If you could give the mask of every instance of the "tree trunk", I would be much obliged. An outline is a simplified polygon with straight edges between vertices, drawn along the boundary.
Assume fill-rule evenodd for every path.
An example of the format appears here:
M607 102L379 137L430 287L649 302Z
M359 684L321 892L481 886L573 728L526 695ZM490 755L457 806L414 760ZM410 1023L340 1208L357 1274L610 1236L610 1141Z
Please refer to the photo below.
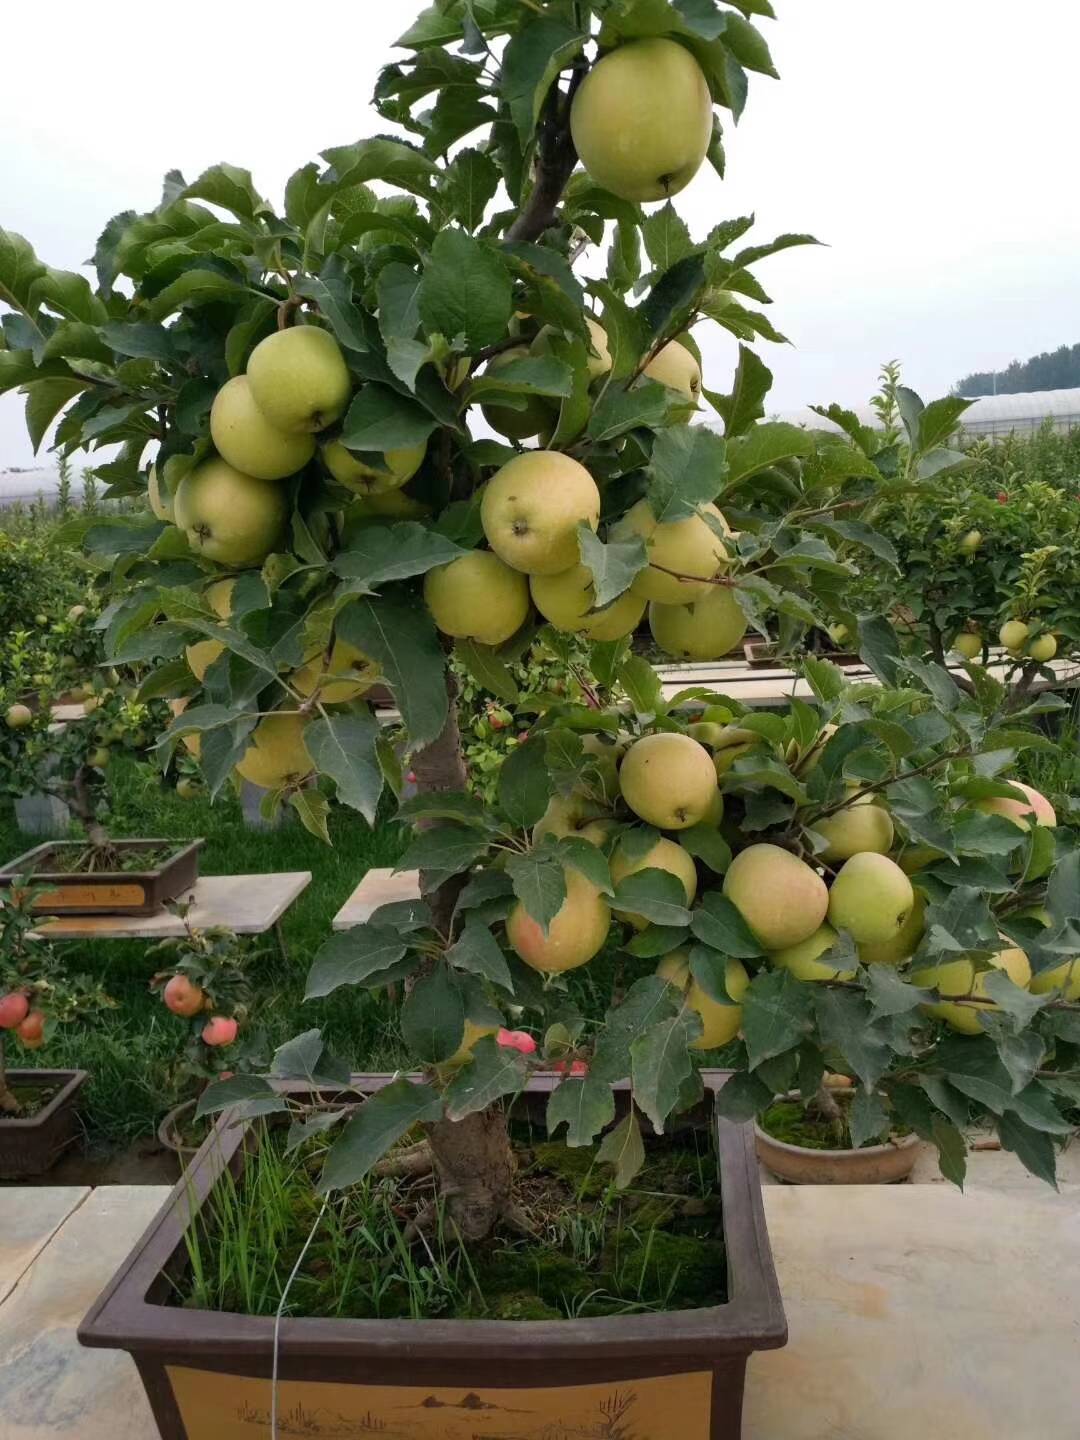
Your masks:
M4 1032L0 1030L0 1113L7 1115L17 1115L21 1109L19 1103L7 1084L6 1056L5 1052L6 1040Z
M80 766L73 777L71 795L68 802L75 816L83 825L91 845L95 850L108 849L110 845L108 833L97 818L90 797L88 782L89 770L84 766Z
M469 1115L459 1121L441 1120L427 1128L428 1139L440 1190L448 1214L464 1242L482 1240L498 1222L514 1213L513 1183L516 1166L502 1109L494 1109ZM448 717L440 735L412 759L419 793L465 790L467 780L457 713L458 687L453 674L447 669ZM454 877L438 886L429 885L429 876L421 872L421 892L431 905L437 927L444 936L450 935L454 907L466 877Z

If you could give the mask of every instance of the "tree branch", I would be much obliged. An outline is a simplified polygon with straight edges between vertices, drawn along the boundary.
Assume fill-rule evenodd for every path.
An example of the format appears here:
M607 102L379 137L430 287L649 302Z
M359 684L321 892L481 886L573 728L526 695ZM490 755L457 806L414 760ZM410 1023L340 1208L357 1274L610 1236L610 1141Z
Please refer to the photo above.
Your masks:
M533 188L525 205L504 237L511 242L535 242L547 230L558 223L557 205L577 162L577 154L570 131L570 110L574 96L588 69L587 61L581 56L575 61L568 91L564 94L555 82L549 91L538 128Z

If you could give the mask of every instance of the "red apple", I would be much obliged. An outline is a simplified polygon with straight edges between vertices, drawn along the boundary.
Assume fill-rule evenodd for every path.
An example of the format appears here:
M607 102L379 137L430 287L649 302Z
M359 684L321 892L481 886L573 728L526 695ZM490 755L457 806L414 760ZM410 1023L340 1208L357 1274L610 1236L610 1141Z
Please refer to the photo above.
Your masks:
M194 984L184 974L177 974L170 979L162 991L162 997L165 1004L173 1013L186 1018L194 1016L203 1008L205 997L203 990Z
M35 1010L29 1012L17 1027L16 1033L22 1044L29 1049L39 1049L43 1041L43 1035L45 1023L45 1015L40 1011Z
M235 1041L238 1030L238 1022L231 1018L215 1016L206 1024L201 1033L201 1038L206 1045L212 1047L226 1046L231 1044Z
M535 1053L537 1046L536 1040L526 1032L520 1031L511 1031L499 1028L496 1037L498 1045L508 1048L513 1048L526 1055Z
M27 1016L29 1009L29 1003L26 996L20 992L13 992L0 997L0 1029L7 1030L15 1029L20 1026Z

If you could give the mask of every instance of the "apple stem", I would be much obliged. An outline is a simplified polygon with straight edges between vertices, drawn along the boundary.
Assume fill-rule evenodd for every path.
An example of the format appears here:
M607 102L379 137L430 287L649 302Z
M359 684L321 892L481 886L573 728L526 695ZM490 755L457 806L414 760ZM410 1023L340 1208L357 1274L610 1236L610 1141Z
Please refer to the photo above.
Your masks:
M304 302L302 297L292 295L279 304L277 315L277 327L279 331L284 330L294 323L294 316Z

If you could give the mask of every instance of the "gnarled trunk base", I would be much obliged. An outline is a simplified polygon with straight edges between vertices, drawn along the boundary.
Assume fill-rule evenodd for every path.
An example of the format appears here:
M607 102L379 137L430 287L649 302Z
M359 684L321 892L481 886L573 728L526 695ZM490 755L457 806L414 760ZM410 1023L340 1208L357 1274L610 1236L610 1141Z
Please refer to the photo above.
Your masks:
M522 1221L514 1197L515 1162L503 1113L495 1109L471 1114L458 1121L440 1120L429 1127L427 1133L448 1215L465 1243L485 1238L501 1221L521 1229Z

